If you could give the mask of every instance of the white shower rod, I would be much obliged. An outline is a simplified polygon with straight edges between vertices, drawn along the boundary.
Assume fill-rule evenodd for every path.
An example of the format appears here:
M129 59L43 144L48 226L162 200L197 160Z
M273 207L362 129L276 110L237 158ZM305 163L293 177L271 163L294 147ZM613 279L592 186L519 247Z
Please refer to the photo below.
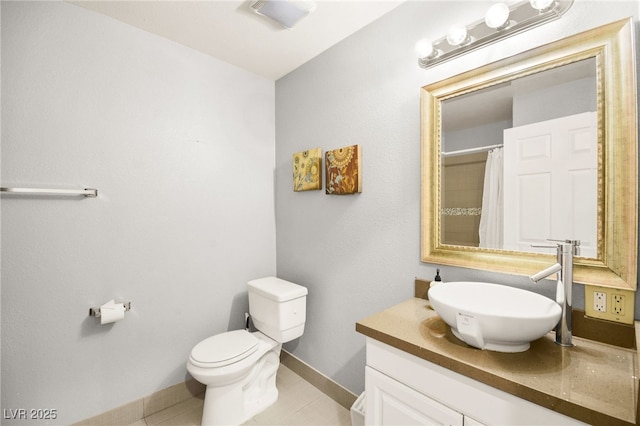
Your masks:
M491 145L473 148L459 150L447 152L442 152L442 155L446 157L449 156L453 156L460 155L477 153L491 150L497 148L503 147L503 144L494 144L496 145Z
M86 188L82 190L60 189L27 188L0 187L0 193L23 195L56 195L71 196L82 195L89 198L93 198L97 197L98 189Z

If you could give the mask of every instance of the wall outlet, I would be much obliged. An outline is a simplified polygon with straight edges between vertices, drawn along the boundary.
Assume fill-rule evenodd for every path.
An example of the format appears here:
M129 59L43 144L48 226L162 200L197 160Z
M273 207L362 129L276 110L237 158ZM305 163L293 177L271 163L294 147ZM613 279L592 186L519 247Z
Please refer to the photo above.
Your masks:
M620 316L624 316L625 311L624 313L625 295L615 294L613 296L612 305L612 309L613 313Z
M585 307L586 315L590 317L629 324L633 324L634 320L634 311L635 295L634 291L592 286L585 286Z
M606 313L607 309L606 308L607 297L605 292L598 291L594 291L593 296L594 300L593 307L595 311L603 313Z

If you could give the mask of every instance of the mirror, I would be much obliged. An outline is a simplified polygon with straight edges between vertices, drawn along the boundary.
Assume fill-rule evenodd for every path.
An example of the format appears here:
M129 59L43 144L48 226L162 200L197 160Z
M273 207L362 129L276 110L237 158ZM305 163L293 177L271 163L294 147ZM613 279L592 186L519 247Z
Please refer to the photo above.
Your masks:
M422 261L426 262L529 275L549 265L555 257L554 249L532 248L532 244L545 244L547 239L580 239L582 248L574 272L575 282L636 290L637 275L637 112L631 18L588 31L424 87L421 92L422 140Z
M548 249L531 247L546 244L549 237L581 241L580 255L597 259L598 224L598 174L597 111L597 71L595 58L589 58L530 75L519 77L504 83L445 100L441 104L441 220L440 239L443 244L532 252L548 253Z

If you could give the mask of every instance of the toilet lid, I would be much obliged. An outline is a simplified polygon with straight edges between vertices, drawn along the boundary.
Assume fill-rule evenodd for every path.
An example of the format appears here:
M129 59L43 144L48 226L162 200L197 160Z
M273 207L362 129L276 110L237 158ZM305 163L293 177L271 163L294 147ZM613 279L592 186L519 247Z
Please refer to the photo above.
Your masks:
M234 363L243 359L252 354L257 348L259 341L251 334L245 330L237 330L223 333L207 338L199 343L192 349L191 358L196 362L218 367Z

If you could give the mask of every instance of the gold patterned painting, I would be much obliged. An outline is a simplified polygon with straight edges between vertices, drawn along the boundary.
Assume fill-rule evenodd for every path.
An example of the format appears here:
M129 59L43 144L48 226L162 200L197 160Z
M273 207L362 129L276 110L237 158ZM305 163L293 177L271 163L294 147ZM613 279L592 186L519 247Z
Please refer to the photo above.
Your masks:
M322 175L321 160L322 157L321 148L316 148L293 154L293 186L294 191L320 190L321 188Z
M326 182L326 194L332 194L341 195L358 193L362 192L362 177L360 161L361 161L360 146L358 144L325 152Z

